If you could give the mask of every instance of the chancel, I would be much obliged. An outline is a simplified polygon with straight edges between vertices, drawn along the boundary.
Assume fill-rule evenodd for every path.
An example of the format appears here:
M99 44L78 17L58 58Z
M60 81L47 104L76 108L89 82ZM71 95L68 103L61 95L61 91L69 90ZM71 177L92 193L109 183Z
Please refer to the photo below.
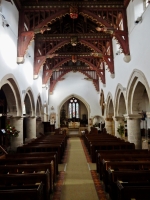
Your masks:
M20 199L25 200L35 199L40 200L54 200L58 199L65 200L129 200L150 200L150 155L149 151L150 145L150 65L149 57L150 38L150 0L76 0L0 0L0 183L0 200Z

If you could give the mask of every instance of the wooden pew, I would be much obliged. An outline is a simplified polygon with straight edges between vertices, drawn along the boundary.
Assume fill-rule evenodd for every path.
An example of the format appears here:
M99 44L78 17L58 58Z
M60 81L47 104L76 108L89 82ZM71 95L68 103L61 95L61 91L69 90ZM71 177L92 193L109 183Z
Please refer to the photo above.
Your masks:
M55 182L57 177L56 172L56 158L55 156L43 157L19 157L19 158L14 156L12 157L1 159L0 160L0 165L11 165L26 164L47 163L52 163L52 166L51 171L50 171L53 177L53 182Z
M26 153L41 152L57 152L58 154L58 163L61 164L61 160L63 156L63 153L61 151L61 145L57 144L59 145L56 144L46 145L45 144L39 145L38 144L35 146L30 145L32 146L21 146L17 148L17 153Z
M0 174L20 174L25 173L23 174L28 173L37 173L49 170L50 174L49 172L50 187L50 191L53 192L54 188L54 183L52 173L52 166L53 166L52 162L50 163L45 163L31 164L27 164L11 165L0 165Z
M11 157L15 158L13 157L17 158L24 157L22 158L27 157L48 157L48 158L52 156L54 156L55 159L53 160L56 160L56 174L57 176L59 172L58 171L58 153L56 152L37 152L39 153L35 152L32 152L28 153L16 153L14 154L15 153L11 154L4 155L6 156L2 158L13 158Z
M126 170L124 171L131 170L146 170L150 168L150 161L107 161L103 160L102 172L103 182L104 182L106 191L108 191L108 168L112 169L116 171L116 170L120 171L118 170Z
M115 200L133 200L131 199L138 200L149 200L150 198L150 183L129 183L125 182L117 181L118 194L118 198Z
M144 150L139 149L135 149L131 151L130 149L123 150L121 149L122 150L117 151L119 150L110 150L112 151L108 150L96 150L96 166L97 172L98 174L100 170L99 169L99 161L103 159L104 157L102 156L108 155L112 156L118 154L116 155L121 154L122 156L126 154L131 154L129 155L134 154L135 156L135 154L139 155L143 156L141 155L146 155L150 153L147 149L142 149Z
M51 192L50 185L49 174L49 170L45 170L47 171L43 171L43 173L39 172L40 173L33 173L15 174L0 174L0 188L8 186L12 189L11 187L15 185L17 189L17 186L25 186L39 184L41 181L43 184L43 200L49 200L50 198L50 190Z
M110 142L111 143L107 142L109 143L92 143L90 147L90 152L92 153L90 153L92 161L94 164L96 161L96 150L118 150L116 149L121 150L121 149L124 150L128 149L132 150L135 149L135 144L133 143L125 143L127 142L122 143Z
M150 184L150 170L135 170L137 171L133 170L129 171L130 170L126 171L125 170L123 171L115 171L109 168L108 171L108 191L110 196L112 200L116 200L117 198L117 181L119 180L123 182L133 183L134 182L140 183L140 182L144 183L149 182Z
M107 154L100 154L97 162L97 170L99 174L101 181L102 179L102 170L103 160L112 161L135 161L133 160L137 161L140 160L140 161L144 160L142 161L147 161L149 160L150 162L150 154L139 154L135 153L135 155L133 152L129 154L129 151L128 154L111 154L113 153Z
M16 200L20 200L18 199L25 200L34 200L32 199L40 200L44 200L43 197L43 183L41 183L37 185L20 186L10 186L0 187L0 199L3 200L11 200L9 199Z

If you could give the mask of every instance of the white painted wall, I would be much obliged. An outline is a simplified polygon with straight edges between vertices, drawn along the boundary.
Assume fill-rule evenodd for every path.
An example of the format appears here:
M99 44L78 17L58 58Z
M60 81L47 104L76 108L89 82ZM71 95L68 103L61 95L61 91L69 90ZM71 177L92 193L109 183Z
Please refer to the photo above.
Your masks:
M136 25L135 26L134 21L133 2L131 1L127 9L127 15L129 22L129 44L131 57L131 61L128 63L124 62L123 57L124 59L124 54L116 55L114 51L115 76L114 80L110 77L110 73L106 70L106 87L104 87L101 83L101 87L104 91L105 100L109 92L112 94L114 101L114 97L117 85L119 82L126 89L130 76L135 68L143 72L149 84L150 82L150 78L149 80L150 74L150 28L149 24L150 14L150 4L145 11L142 16L143 18L142 22ZM113 45L115 45L115 40L113 40ZM134 3L136 2L135 0Z
M58 126L59 117L58 115L60 112L60 106L65 99L71 95L78 96L84 99L86 102L90 107L90 112L88 118L89 118L96 115L101 115L99 101L99 94L96 90L92 82L84 79L85 76L82 74L78 72L75 73L71 72L64 76L65 80L61 81L59 81L54 90L52 95L50 95L50 105L53 106L55 111L57 115L56 122L56 126Z
M27 53L25 56L25 60L24 64L17 64L17 53L18 21L19 17L18 15L18 11L14 3L13 5L9 2L4 1L2 0L0 13L0 82L4 76L8 74L13 74L14 78L15 77L22 100L23 103L24 99L24 94L22 94L22 90L26 90L30 88L33 93L35 104L36 106L37 98L40 94L41 98L43 104L48 102L48 94L47 90L42 90L42 71L40 72L40 76L35 80L33 79L33 75L34 53L34 42L32 42L28 49ZM5 26L3 28L2 23L3 21L5 25L7 22L9 25L9 27ZM29 53L31 57L28 56Z

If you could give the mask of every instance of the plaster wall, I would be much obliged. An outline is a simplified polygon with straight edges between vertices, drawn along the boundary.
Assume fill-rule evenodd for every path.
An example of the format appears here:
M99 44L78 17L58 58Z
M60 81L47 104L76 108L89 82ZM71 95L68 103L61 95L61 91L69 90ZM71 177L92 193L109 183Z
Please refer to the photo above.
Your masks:
M27 91L29 87L30 88L33 94L35 103L36 104L38 96L40 95L42 101L42 105L46 101L47 104L48 100L48 95L42 93L42 92L47 93L47 91L46 90L42 90L42 72L41 70L39 77L35 80L33 79L33 75L34 53L34 42L31 43L24 58L25 58L24 63L22 64L17 64L17 52L18 30L18 22L19 16L18 11L14 3L13 5L9 2L4 1L2 0L1 4L0 25L0 67L1 71L0 76L0 87L2 78L7 75L13 75L14 78L17 83L21 98L23 103L24 99L24 95L22 91ZM7 28L6 23L10 24Z
M99 102L99 94L96 90L92 82L84 79L85 76L82 74L78 72L75 73L71 72L64 76L65 79L63 81L59 81L54 89L53 93L54 94L50 95L50 105L53 106L55 111L58 117L58 115L61 103L68 97L68 99L70 95L74 95L76 97L80 96L79 97L83 98L90 107L90 113L87 114L89 115L88 118L89 118L96 115L101 115L100 107Z
M127 63L123 60L124 56L124 54L116 55L116 52L114 52L114 59L115 73L115 77L113 80L110 76L110 74L107 69L106 72L106 84L105 88L102 83L101 86L102 90L103 88L105 99L110 91L111 93L114 101L114 97L117 85L119 83L125 88L126 88L130 77L134 69L137 69L143 72L149 84L150 82L150 71L149 69L150 65L149 56L150 38L149 40L150 32L149 24L150 14L150 4L145 11L142 16L143 19L141 23L135 25L134 22L134 13L132 9L132 4L130 3L127 9L128 19L130 19L129 22L129 28L130 32L129 33L129 44L131 59L131 61ZM116 42L114 38L113 41L113 45L116 45ZM134 23L134 28L133 26Z

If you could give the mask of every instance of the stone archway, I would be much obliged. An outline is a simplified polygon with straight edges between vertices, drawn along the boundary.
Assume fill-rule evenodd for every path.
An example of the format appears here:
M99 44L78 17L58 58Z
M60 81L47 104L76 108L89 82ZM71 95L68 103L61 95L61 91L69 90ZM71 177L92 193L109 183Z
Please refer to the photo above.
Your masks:
M43 134L44 134L44 126L42 120L42 103L40 95L39 95L36 102L36 137L42 136L40 135Z
M32 93L31 88L28 88L26 91L24 99L25 108L24 121L24 132L23 137L24 135L24 141L30 140L32 138L36 138L36 122L35 109L35 105L34 101L33 92Z
M142 147L141 128L141 120L143 117L143 113L149 113L150 107L149 108L150 96L150 92L148 83L146 79L146 78L142 72L138 70L134 70L130 77L127 88L127 110L128 112L126 116L127 120L128 134L128 141L134 143L136 148L140 149ZM147 121L149 121L149 118L147 118ZM146 129L147 131L147 127L145 127Z
M100 97L100 103L102 116L104 116L105 106L105 101L104 94L103 90L101 90Z
M115 128L113 119L114 113L114 108L113 99L111 93L108 93L108 95L106 100L106 104L105 119L105 126L107 133L114 135L115 135Z
M74 97L75 98L77 98L84 107L84 109L86 112L87 123L86 126L82 127L79 126L79 135L81 131L86 129L89 129L88 125L88 121L90 114L90 107L88 103L81 97L79 95L73 94L71 95L70 95L63 100L60 105L59 104L57 111L58 109L58 116L56 113L56 123L59 123L60 121L60 116L59 112L60 114L62 107L63 109L63 105L67 102L68 102L68 100ZM84 113L83 113L81 111L80 116L81 117L82 117L82 113L84 116L85 112ZM60 124L58 124L58 127L60 127Z
M15 127L19 132L19 133L18 137L13 138L12 141L11 146L12 150L15 150L17 146L23 144L23 128L22 107L21 94L19 88L19 86L15 78L12 74L8 74L2 78L1 83L1 91L2 89L4 93L6 98L7 105L6 122L5 121L6 125L8 122L10 125Z
M117 130L119 125L123 125L125 129L125 134L123 136L127 137L127 132L126 119L125 121L124 116L127 112L126 105L126 101L125 97L126 93L126 89L120 84L118 84L116 89L115 96L115 101L114 99L115 105L115 111L114 115L113 119L114 117L115 127L115 136L120 137L121 137L118 133L118 131Z

